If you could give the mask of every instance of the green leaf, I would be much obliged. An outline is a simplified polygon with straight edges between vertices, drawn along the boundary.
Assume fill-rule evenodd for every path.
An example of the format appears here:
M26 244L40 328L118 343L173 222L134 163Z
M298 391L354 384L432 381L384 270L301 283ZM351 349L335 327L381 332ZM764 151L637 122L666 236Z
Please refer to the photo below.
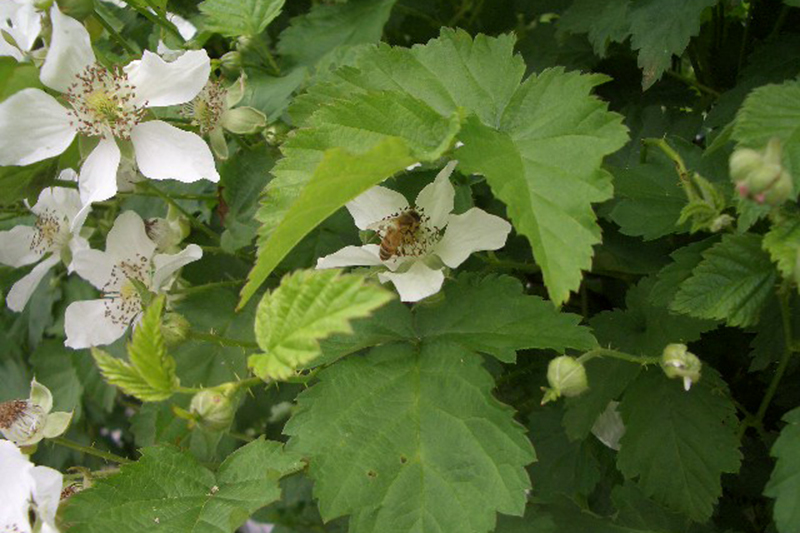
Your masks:
M741 145L762 150L773 136L779 138L783 146L783 159L789 171L794 177L796 191L798 187L798 176L800 176L800 81L794 80L778 85L765 85L754 90L749 94L737 115L733 133L734 139Z
M692 272L702 259L702 254L710 247L717 242L715 238L708 238L677 249L670 256L674 262L666 266L657 274L657 280L653 286L649 298L651 303L658 306L669 307L682 283L691 276Z
M749 234L725 235L721 241L703 253L703 259L693 271L691 277L683 282L672 303L672 309L699 318L725 320L729 326L750 326L757 322L762 308L772 293L777 276L768 254L762 250L762 240L759 235Z
M326 521L350 513L350 533L406 533L424 531L483 533L494 529L496 512L521 515L525 505L525 490L531 487L523 466L535 460L534 452L521 427L513 421L511 410L492 398L493 379L482 367L480 357L449 343L423 343L418 347L400 343L376 348L363 357L346 358L319 374L320 382L298 397L298 410L284 429L291 437L288 448L310 458L309 474L313 478L322 516Z
M490 354L505 362L515 362L517 350L534 348L549 349L562 353L568 348L587 350L595 346L596 342L588 329L578 324L582 318L576 315L560 312L550 303L538 297L525 295L519 282L509 276L490 276L482 277L467 274L459 276L455 281L444 285L444 299L438 304L416 308L415 322L419 335L427 339L451 341L470 350Z
M623 42L628 36L630 32L630 24L628 20L628 15L630 0L575 0L558 21L559 29L572 33L586 33L595 53L600 57L604 57L609 44L613 42Z
M280 498L279 478L300 469L302 465L296 457L283 451L280 444L261 438L237 450L224 461L216 472L209 471L190 455L169 447L146 448L142 450L142 458L134 464L122 466L120 473L110 477L97 478L92 487L70 498L65 510L65 519L75 533L97 533L111 531L118 533L138 533L157 530L166 533L211 533L234 532L256 510Z
M562 410L556 407L551 406L534 410L528 424L533 444L537 452L538 460L529 468L534 489L537 496L547 501L557 494L564 494L571 497L588 496L600 480L601 476L599 463L592 453L588 441L570 442L562 426Z
M683 515L669 511L646 497L640 488L631 481L624 484L615 486L612 491L611 497L617 510L616 521L622 525L648 531L668 533L675 533L687 531L687 520Z
M605 104L589 95L590 89L606 80L602 75L587 76L551 68L523 83L506 109L498 131L471 118L465 125L459 138L465 145L456 153L466 171L484 175L496 196L506 203L509 215L517 230L529 239L535 258L542 270L550 298L557 304L563 303L580 284L581 272L590 268L594 245L600 242L600 230L591 204L609 199L612 194L610 175L599 168L603 157L624 145L627 137L618 115L607 112Z
M237 37L242 36L255 37L262 33L267 27L280 13L286 0L204 0L198 7L204 16L205 28L209 31L221 34L226 37Z
M256 375L265 380L270 379L284 380L294 375L295 371L320 355L319 341L334 333L352 333L351 320L366 316L393 298L392 293L378 285L365 283L362 276L351 274L341 274L336 270L308 270L296 272L285 277L277 289L264 295L256 311L255 331L258 344L265 353L250 356L248 363Z
M161 401L171 397L180 383L175 373L176 361L167 353L161 333L161 316L166 298L162 295L156 298L146 310L140 323L134 331L132 340L127 347L130 363L118 359L99 349L92 349L92 355L106 380L121 389L127 394L132 395L144 401Z
M282 56L297 64L308 66L312 66L339 47L378 42L396 0L351 0L345 4L335 5L315 4L309 13L292 19L291 24L280 36L278 44L278 51Z
M626 427L617 458L617 465L626 478L636 478L645 495L699 522L707 520L713 512L713 506L722 493L720 477L724 473L737 473L740 464L739 441L736 435L735 407L728 395L726 385L710 367L704 366L702 379L688 391L684 391L679 380L668 380L660 369L652 369L642 373L627 390L619 407Z
M783 419L787 424L781 431L780 435L773 445L769 454L777 459L774 470L764 491L764 496L776 499L773 511L774 520L780 533L791 533L797 531L800 526L800 408L796 408L784 415Z
M798 284L800 273L797 267L800 250L800 216L793 214L781 218L778 222L774 224L763 238L763 248L769 253L772 260L777 266L783 278Z

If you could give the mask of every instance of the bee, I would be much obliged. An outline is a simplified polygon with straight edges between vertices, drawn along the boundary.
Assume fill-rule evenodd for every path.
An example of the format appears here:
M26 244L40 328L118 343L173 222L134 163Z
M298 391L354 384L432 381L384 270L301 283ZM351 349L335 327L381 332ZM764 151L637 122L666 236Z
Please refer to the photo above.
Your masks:
M399 253L404 245L413 243L420 228L422 217L416 210L412 209L403 212L399 215L389 220L383 228L379 256L381 260L385 261L396 255L400 255Z

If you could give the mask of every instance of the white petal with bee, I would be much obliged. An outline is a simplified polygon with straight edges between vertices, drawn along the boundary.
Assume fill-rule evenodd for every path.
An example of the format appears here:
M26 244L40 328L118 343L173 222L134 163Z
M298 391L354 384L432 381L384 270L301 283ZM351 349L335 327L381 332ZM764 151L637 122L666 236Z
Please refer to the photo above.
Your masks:
M444 275L442 270L435 270L430 268L421 261L416 261L406 272L398 273L391 272L379 273L379 280L383 283L391 281L398 292L402 301L412 302L417 301L434 294L440 290L444 280Z
M428 227L443 229L447 221L449 214L453 211L454 205L455 190L449 179L458 161L450 161L438 174L433 182L421 190L416 199L415 206L422 211L426 218L425 223Z

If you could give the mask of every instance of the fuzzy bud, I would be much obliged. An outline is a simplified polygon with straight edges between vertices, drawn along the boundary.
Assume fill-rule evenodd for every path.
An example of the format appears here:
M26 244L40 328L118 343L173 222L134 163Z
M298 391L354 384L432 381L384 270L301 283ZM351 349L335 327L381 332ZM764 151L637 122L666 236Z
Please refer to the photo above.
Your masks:
M232 422L235 414L235 409L228 395L218 390L207 389L198 393L192 398L190 406L190 411L195 417L195 419L202 428L211 431L222 431L228 428Z
M672 378L683 378L684 388L687 392L693 384L700 380L702 364L697 356L688 351L687 345L675 343L667 345L663 351L660 364L667 377Z
M572 357L568 356L559 356L550 361L547 373L547 377L550 388L545 390L545 395L542 401L543 404L556 399L561 396L570 397L574 397L579 395L588 389L588 383L585 368L579 361Z
M220 65L225 75L229 77L237 77L241 73L243 66L242 54L238 51L230 51L220 56Z
M166 312L162 318L161 331L164 341L167 346L171 347L179 345L186 341L189 333L191 329L191 325L187 319L178 313L172 312Z
M763 151L759 151L747 148L741 148L734 151L729 160L731 177L740 196L752 199L758 203L765 203L771 205L778 205L791 198L793 191L793 183L791 175L783 168L781 161L781 144L777 138L772 138Z

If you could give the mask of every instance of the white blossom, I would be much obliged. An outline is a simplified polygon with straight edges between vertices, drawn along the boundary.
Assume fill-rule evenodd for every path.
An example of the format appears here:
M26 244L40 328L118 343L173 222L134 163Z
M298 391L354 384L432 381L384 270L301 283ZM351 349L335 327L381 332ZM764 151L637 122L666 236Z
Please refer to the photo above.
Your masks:
M437 176L433 182L422 189L412 207L402 194L381 186L374 187L346 205L358 229L375 231L384 240L398 216L412 212L419 214L419 227L387 259L381 259L380 245L349 246L318 260L316 268L335 268L349 266L382 266L388 269L377 274L381 282L392 281L403 301L418 301L439 291L444 281L443 267L455 268L465 261L472 252L486 250L496 250L503 246L512 226L503 219L474 207L461 214L453 214L455 191L449 179L457 162L452 160Z
M141 283L148 291L158 294L167 292L181 267L202 257L202 252L199 246L191 244L177 254L156 254L156 244L147 235L144 222L139 215L132 211L126 211L119 216L107 236L105 252L91 249L81 250L73 257L73 270L102 292L102 299L74 302L67 308L65 316L66 346L77 349L109 344L121 337L130 325L134 324L143 311L142 299L135 282Z
M10 309L19 312L23 310L30 297L47 272L60 261L69 267L72 254L78 250L89 247L87 241L78 235L88 210L81 211L82 206L78 192L72 189L57 187L43 189L36 203L30 210L37 217L33 226L19 225L8 231L0 231L0 263L14 267L18 267L38 263L30 272L13 285L7 296L7 304ZM76 178L75 172L67 168L59 175L59 179L73 182Z
M605 409L596 419L591 429L592 434L605 445L611 449L618 451L620 450L620 439L625 435L626 428L618 410L619 402L615 401L610 401Z
M7 439L20 446L33 446L44 438L54 438L65 432L72 418L72 412L51 412L53 404L52 395L48 388L38 382L34 379L31 384L30 397L26 400L12 400L0 404L0 432Z
M19 61L25 61L41 31L41 15L37 9L33 0L1 0L0 5L0 32L8 35L15 44L12 44L0 35L0 56L9 56Z
M9 441L0 440L0 496L3 500L0 504L0 531L15 533L31 533L35 531L43 533L58 533L55 522L63 481L63 474L53 469L32 464L16 445ZM30 523L33 516L35 523Z
M30 88L15 93L0 105L0 165L27 165L62 153L78 134L98 141L81 168L79 178L80 197L84 205L113 197L117 191L117 171L121 160L120 141L132 143L137 165L144 176L153 179L175 179L186 183L201 179L219 180L212 154L203 140L194 133L181 130L161 120L145 120L148 108L182 104L191 100L202 90L210 75L210 59L204 50L188 51L173 62L166 62L156 54L145 51L142 59L133 61L120 70L110 70L96 63L88 32L80 22L63 15L54 4L51 10L52 38L40 75L41 80L47 87L64 94L67 106L41 90Z

